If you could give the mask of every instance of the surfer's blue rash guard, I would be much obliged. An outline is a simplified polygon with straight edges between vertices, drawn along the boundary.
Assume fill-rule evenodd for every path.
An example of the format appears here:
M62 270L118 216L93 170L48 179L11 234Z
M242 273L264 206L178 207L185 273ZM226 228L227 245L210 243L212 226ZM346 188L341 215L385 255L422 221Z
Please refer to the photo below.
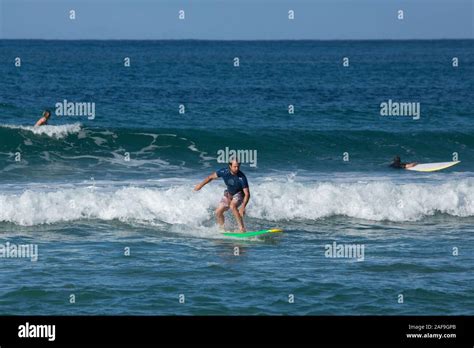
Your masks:
M242 192L244 188L248 188L248 184L247 179L243 172L239 171L236 176L231 173L229 168L223 168L216 171L217 177L222 177L227 187L227 191L232 195L234 195L239 192Z

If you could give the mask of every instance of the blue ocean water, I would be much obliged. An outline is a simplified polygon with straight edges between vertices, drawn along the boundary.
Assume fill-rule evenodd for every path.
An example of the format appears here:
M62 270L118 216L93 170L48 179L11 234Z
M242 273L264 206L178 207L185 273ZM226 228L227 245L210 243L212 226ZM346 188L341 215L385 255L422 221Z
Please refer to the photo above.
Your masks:
M307 315L312 314L473 314L474 302L473 247L474 203L473 40L405 41L55 41L2 40L0 54L0 244L38 244L38 261L21 258L1 258L0 314L142 314L146 315L271 314ZM257 157L241 165L249 180L252 197L247 210L246 223L249 230L276 227L286 229L280 236L242 241L222 237L215 225L213 212L225 187L220 180L195 193L192 187L224 164L219 162L219 150L246 150ZM53 115L50 125L39 128L32 127L45 108L55 111L55 105L64 101L95 103L95 117ZM387 166L397 153L403 160L423 163L452 161L456 156L462 163L440 172L424 173L394 170ZM389 100L420 103L420 117L380 116L380 104ZM326 257L328 244L364 246L364 259ZM236 228L232 217L227 217L228 229ZM124 57L130 57L131 67L123 67ZM21 68L14 67L16 57L21 57ZM459 59L459 67L452 67L453 56ZM349 67L343 67L342 58L349 57ZM294 115L288 112L289 105L294 105ZM241 65L233 66L237 56Z

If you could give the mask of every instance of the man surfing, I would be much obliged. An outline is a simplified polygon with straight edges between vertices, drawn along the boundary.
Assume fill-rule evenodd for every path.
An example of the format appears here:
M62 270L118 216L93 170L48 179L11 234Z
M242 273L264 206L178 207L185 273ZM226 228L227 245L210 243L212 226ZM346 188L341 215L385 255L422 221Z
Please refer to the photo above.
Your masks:
M232 160L229 164L227 168L220 169L210 175L199 184L195 186L194 190L198 191L207 184L213 180L222 177L227 187L221 200L215 212L217 221L221 229L224 229L225 218L224 217L224 212L230 209L232 212L238 224L240 232L246 232L243 220L245 214L245 210L250 198L250 194L249 187L246 176L240 170L240 163L236 160Z
M410 168L416 166L417 164L416 162L406 163L402 163L400 158L401 157L397 155L393 160L392 164L389 166L393 168L403 169Z
M43 113L41 118L36 122L35 126L40 126L47 125L50 117L51 115L51 111L47 110L46 109Z

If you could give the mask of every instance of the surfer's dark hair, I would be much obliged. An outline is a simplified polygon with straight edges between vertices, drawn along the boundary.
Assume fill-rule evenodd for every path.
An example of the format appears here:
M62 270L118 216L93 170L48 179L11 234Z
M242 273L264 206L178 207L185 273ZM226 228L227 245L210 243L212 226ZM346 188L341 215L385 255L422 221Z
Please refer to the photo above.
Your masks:
M396 157L395 155L394 162L400 162L401 160L400 156L398 154Z
M232 166L232 164L235 160L240 166L240 162L235 158L231 158L229 162L228 163L229 166Z
M46 109L45 111L44 109L43 115L46 113L48 113L49 118L52 114L50 110Z

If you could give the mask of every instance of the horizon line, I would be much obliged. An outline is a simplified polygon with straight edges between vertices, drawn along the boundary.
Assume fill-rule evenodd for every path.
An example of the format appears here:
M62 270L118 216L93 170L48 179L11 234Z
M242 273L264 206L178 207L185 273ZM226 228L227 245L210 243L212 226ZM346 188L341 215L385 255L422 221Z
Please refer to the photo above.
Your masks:
M431 41L464 40L474 40L473 36L468 38L402 38L398 39L384 38L369 39L371 38L347 39L195 39L191 38L177 39L52 39L30 38L0 38L0 41L71 41L219 41L230 42L234 41L251 42L274 41L272 42L281 41Z

